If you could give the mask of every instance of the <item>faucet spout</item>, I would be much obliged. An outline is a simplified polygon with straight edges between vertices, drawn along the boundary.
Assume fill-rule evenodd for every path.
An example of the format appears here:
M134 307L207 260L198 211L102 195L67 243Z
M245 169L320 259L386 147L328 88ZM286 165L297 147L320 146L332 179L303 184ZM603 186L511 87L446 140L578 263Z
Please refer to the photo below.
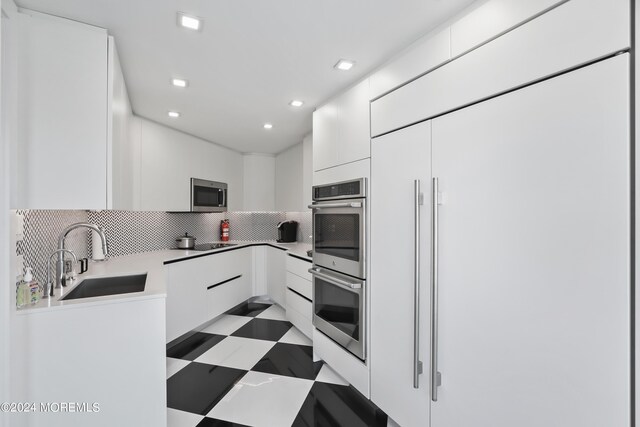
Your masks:
M56 287L58 287L62 284L62 280L64 276L64 255L65 243L65 239L70 232L78 228L86 228L95 231L101 240L103 252L105 256L108 256L108 245L106 236L103 228L98 226L95 224L81 222L72 224L65 228L60 234L58 240L58 256L56 266Z

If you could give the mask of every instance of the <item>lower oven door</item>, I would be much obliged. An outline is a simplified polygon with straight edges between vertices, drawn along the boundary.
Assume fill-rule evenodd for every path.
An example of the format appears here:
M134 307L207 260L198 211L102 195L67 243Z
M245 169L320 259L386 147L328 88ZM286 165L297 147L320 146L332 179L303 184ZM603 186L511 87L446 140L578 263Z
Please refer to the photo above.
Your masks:
M315 267L308 271L313 275L313 323L315 327L360 359L365 360L365 338L366 334L365 315L365 281L324 269Z

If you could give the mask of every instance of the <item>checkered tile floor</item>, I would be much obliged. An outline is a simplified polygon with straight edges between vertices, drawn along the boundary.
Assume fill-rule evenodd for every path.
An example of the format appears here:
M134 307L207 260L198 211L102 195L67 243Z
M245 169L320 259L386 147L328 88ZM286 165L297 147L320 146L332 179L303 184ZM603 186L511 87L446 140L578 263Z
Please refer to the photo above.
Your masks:
M283 427L288 426L387 426L387 416L322 362L313 362L311 341L286 320L284 310L277 305L247 302L231 310L210 326L167 350L167 385L168 427L247 426Z

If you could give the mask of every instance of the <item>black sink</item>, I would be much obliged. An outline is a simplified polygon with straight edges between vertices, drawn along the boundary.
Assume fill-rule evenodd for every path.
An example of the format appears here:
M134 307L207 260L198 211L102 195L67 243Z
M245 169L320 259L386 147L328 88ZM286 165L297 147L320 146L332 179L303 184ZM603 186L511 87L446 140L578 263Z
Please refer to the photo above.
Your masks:
M94 278L85 279L78 284L72 291L62 297L61 300L67 300L83 298L104 296L131 293L144 291L145 287L147 274L132 275Z

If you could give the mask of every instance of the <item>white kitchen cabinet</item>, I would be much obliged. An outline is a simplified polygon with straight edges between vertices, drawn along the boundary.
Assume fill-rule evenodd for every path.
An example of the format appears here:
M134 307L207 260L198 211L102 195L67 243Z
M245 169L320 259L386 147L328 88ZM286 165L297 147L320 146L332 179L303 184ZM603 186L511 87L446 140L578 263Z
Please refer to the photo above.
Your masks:
M239 211L243 209L243 154L139 117L134 117L133 124L134 135L131 142L139 145L140 177L140 209L147 211L163 211L182 212L190 210L190 178L198 178L228 183L228 211Z
M272 247L266 246L266 267L267 289L268 294L271 299L282 307L286 306L285 296L286 282L286 274L285 265L287 256L285 251Z
M450 25L451 41L451 56L456 57L519 25L535 16L548 10L563 2L563 0L529 0L525 2L510 0L492 0L484 2L479 2L466 14L458 19Z
M167 342L171 341L216 317L252 296L252 248L242 248L225 252L173 263L168 266L167 307Z
M414 245L417 229L415 214L416 202L416 180L421 184L420 190L428 202L431 179L431 122L426 122L374 139L372 143L371 230L371 276L369 282L371 325L370 359L371 371L371 399L401 426L422 426L429 418L429 392L427 375L420 375L420 388L413 388L414 347L418 345L420 358L426 370L429 365L429 293L430 247L430 217L428 209L420 208L420 255L417 260ZM419 324L414 326L415 285L419 287ZM418 262L423 276L417 285L414 281L414 267ZM414 341L414 331L418 332L418 340ZM393 227L389 227L389 220L393 220Z
M16 178L18 182L16 208L49 209L105 209L107 205L107 167L108 47L107 30L30 11L22 11L19 15L18 96L18 164Z
M244 248L215 255L214 256L222 255L219 259L213 258L216 274L206 287L207 291L207 298L205 314L205 322L216 317L253 296L252 287L252 248Z
M312 140L312 135L310 134L305 137L301 143L297 144L278 154L275 161L275 208L278 211L291 212L303 212L308 211L308 207L311 202L313 167Z
M313 333L312 316L313 312L312 305L312 279L311 275L308 271L312 264L311 262L291 256L287 256L286 263L286 315L287 319L309 338L312 339Z
M558 425L571 427L626 426L630 424L630 248L629 57L624 54L433 120L416 126L373 140L372 253L371 296L372 321L371 356L372 400L402 425L462 426L496 427ZM425 204L421 209L420 357L424 368L417 391L412 385L413 319L405 313L412 306L414 245L412 180L422 179ZM424 337L432 313L430 295L429 249L431 244L429 213L432 208L429 184L423 181L431 176L439 179L438 231L437 332ZM430 392L431 350L437 353L437 368L442 382L435 395ZM387 232L384 213L397 219L392 236ZM399 319L393 332L383 322ZM376 193L385 195L385 202L376 204ZM387 380L385 370L400 374ZM393 161L384 155L400 150ZM393 276L383 270L392 264ZM391 359L387 344L398 357ZM431 160L427 157L431 132Z
M367 79L357 85L313 112L313 170L316 171L352 162L370 157L369 94L369 80Z
M19 54L15 61L19 72L17 80L18 127L15 151L17 159L13 169L16 185L16 194L12 203L14 208L49 209L134 209L134 187L132 183L135 169L139 167L130 152L129 129L132 112L114 40L104 29L24 9L19 15Z
M164 297L145 296L128 300L98 301L66 307L35 310L13 316L11 320L12 331L19 337L12 341L12 353L21 356L12 358L11 373L12 390L11 399L16 402L33 402L38 407L36 411L11 413L6 426L22 426L72 427L103 426L126 425L166 426L167 402L166 384L165 307ZM41 410L41 404L54 408L61 402L75 402L66 410ZM98 411L81 411L81 407L87 404L90 410L94 402L100 406ZM72 405L77 405L75 412Z
M439 211L440 258L438 357L442 380L438 401L432 404L432 426L469 425L498 427L555 425L582 426L629 426L630 291L629 211L630 207L629 134L629 58L626 54L433 121L433 176L439 178L443 201Z
M629 48L630 36L629 1L623 0L592 0L567 2L413 81L371 103L371 136L377 136L437 116L539 80ZM452 38L457 27L470 31L469 40L480 37L481 31L476 34L471 25L452 26ZM459 41L464 45L467 41Z

